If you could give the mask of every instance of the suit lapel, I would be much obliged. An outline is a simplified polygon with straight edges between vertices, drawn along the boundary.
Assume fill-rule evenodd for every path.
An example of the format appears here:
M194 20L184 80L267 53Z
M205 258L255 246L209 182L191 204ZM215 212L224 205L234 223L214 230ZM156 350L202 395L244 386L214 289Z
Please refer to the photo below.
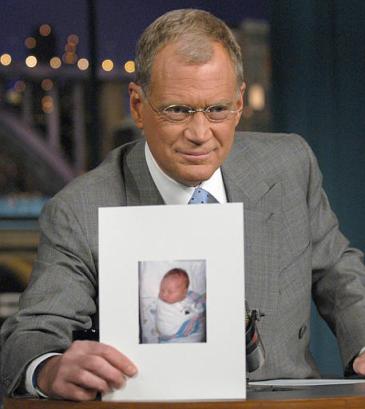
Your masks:
M125 187L126 201L126 205L130 206L149 205L162 205L164 202L150 174L145 158L144 149L144 142L142 141L132 145L132 147L125 155L124 161L122 158L124 165L122 170L124 174Z

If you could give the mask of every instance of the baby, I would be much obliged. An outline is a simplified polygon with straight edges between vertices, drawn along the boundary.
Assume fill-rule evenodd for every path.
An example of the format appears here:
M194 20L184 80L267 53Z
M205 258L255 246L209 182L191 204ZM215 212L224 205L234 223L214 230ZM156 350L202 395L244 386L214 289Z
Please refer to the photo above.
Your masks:
M191 336L191 332L185 331L179 331L184 324L189 324L189 319L193 323L202 317L203 308L197 305L194 299L190 297L188 290L190 284L189 277L186 271L180 268L173 268L165 274L161 281L156 313L156 324L159 335L160 342L202 342L201 334L196 333L194 337L185 340L182 338ZM190 325L184 325L187 327Z

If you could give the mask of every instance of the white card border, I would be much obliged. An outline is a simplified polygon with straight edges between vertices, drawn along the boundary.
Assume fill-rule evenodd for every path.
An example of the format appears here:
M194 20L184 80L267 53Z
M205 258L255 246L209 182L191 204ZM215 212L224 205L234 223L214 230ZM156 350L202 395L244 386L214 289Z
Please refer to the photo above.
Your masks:
M116 347L132 359L140 369L136 378L129 379L127 387L104 396L103 400L138 401L164 401L241 399L246 398L245 371L244 304L243 204L237 203L191 206L151 206L104 208L99 209L99 295L100 317L100 340ZM207 263L207 342L190 344L139 344L138 305L138 261L151 260L173 260L205 259Z

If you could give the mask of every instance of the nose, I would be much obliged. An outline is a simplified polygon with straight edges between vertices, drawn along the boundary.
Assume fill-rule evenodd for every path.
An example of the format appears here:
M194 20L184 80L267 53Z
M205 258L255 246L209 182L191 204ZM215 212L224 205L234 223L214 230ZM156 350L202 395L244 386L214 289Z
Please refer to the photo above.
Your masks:
M192 116L188 122L187 122L184 134L186 138L195 144L202 144L211 137L211 124L203 112L195 112Z

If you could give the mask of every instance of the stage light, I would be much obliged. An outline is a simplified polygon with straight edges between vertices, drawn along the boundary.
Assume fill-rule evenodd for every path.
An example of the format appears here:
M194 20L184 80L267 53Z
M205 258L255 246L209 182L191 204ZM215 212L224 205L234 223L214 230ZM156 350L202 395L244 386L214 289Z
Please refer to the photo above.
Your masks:
M37 64L38 62L36 57L32 55L31 55L26 58L25 63L29 68L34 68Z
M46 37L51 33L51 26L48 24L42 24L39 28L39 32L41 36Z
M89 61L85 58L80 58L77 63L78 68L81 70L87 70L89 67Z
M5 66L7 66L11 64L12 60L12 58L10 54L6 53L5 53L0 56L0 63Z
M135 62L132 60L127 61L124 65L124 68L127 73L134 73L135 71Z
M52 57L49 64L50 64L51 68L56 69L60 68L62 64L61 59L58 57Z
M102 67L104 71L112 71L114 67L114 64L112 60L108 59L107 59L102 62Z

